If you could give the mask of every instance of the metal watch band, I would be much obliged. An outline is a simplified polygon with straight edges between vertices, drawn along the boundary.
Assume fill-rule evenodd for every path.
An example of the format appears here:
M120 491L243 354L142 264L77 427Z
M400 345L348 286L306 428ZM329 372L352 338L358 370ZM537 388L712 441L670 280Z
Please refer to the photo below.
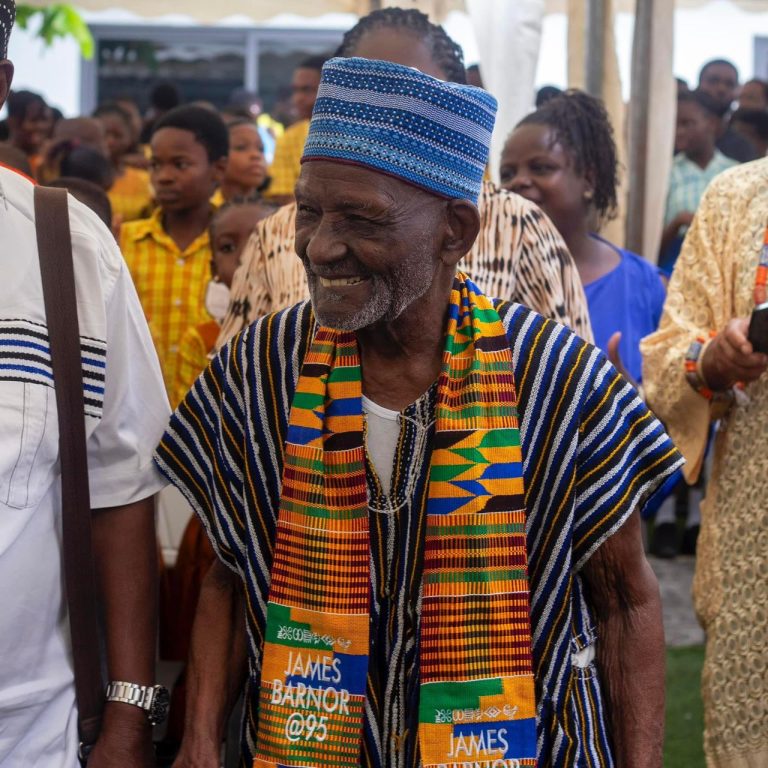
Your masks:
M106 688L106 700L129 704L140 708L145 711L149 722L153 726L162 723L166 718L169 706L169 692L163 685L141 685L120 681L111 681Z
M106 690L106 697L107 701L116 701L136 706L148 711L150 707L152 696L154 693L154 686L141 685L120 681L113 681L108 684Z

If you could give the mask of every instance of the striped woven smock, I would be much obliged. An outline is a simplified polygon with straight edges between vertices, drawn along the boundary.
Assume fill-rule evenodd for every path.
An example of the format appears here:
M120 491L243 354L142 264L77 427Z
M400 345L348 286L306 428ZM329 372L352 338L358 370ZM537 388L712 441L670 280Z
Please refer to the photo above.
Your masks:
M559 325L518 305L497 305L513 354L523 450L537 715L537 749L540 766L613 766L600 685L595 666L574 667L572 656L595 640L595 623L586 601L579 571L596 548L623 524L636 505L682 462L659 423L599 351ZM244 726L242 766L250 766L253 753L264 629L288 416L301 364L316 326L308 302L256 321L220 352L177 410L155 457L162 471L181 489L198 512L222 561L243 579L248 602L247 617L250 663L248 702ZM435 405L434 387L404 411L392 495L386 499L369 465L368 482L371 533L372 631L361 764L367 768L416 768L420 764L417 741L420 568Z

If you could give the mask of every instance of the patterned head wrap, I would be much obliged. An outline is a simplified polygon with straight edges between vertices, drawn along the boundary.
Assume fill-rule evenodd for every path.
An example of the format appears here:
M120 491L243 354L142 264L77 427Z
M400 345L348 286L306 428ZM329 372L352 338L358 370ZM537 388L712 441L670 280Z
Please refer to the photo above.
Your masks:
M495 98L482 89L436 79L415 69L389 62L354 58L331 58L323 67L318 94L301 163L316 160L334 160L364 166L401 179L432 193L449 198L468 199L476 202L487 162L497 105Z
M0 0L0 59L5 59L7 56L7 52L10 35L15 20L16 12L15 0Z

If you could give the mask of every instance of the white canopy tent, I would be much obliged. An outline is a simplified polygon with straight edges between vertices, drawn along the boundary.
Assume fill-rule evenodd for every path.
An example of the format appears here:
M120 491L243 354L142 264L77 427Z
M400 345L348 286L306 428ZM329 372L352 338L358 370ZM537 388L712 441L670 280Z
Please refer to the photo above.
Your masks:
M362 15L377 7L384 5L399 5L403 7L417 7L439 21L453 10L465 10L465 0L402 0L398 3L385 0L219 0L214 3L204 0L166 0L160 3L155 0L75 0L74 5L85 10L98 11L120 7L126 8L140 16L150 18L175 13L187 15L202 23L214 23L224 17L236 15L249 17L255 22L266 21L280 14L296 14L306 16L319 16L329 13L351 13ZM572 0L542 0L545 14L568 13L574 4ZM727 0L744 11L761 12L768 11L768 0ZM664 0L664 4L680 8L691 8L705 5L712 0ZM614 10L618 13L635 13L635 0L616 0ZM49 5L59 0L28 0L32 5L43 6ZM577 0L578 4L588 7L590 0ZM516 5L520 0L514 0L508 4Z

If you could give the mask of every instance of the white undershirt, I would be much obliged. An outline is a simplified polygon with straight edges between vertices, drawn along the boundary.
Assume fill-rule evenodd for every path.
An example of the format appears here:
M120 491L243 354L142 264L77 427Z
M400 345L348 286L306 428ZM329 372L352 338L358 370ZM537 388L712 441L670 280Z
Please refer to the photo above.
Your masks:
M400 413L383 407L362 395L362 407L367 422L366 443L367 452L385 493L390 494L392 480L394 459L400 435Z

